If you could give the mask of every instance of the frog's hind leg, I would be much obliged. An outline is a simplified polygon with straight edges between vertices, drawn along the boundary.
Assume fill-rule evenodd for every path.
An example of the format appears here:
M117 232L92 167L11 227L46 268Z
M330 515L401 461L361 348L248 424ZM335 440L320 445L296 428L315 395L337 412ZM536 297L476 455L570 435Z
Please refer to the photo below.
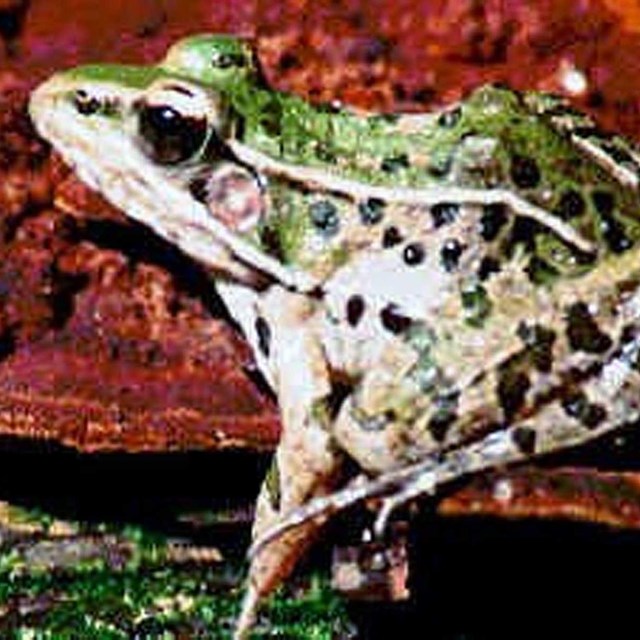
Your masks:
M269 473L263 484L257 503L253 532L253 539L262 537L266 531L278 526L283 517L311 499L333 490L341 469L341 459L332 441L326 404L332 394L322 349L308 325L313 315L309 300L286 291L274 289L263 302L260 314L265 350L269 359L277 394L283 426L283 432ZM237 640L246 637L254 623L259 603L285 579L314 538L326 519L321 517L309 521L262 546L259 552L251 557L245 598L234 636Z
M531 416L517 419L510 424L494 431L474 443L436 455L430 456L418 463L386 472L358 486L352 486L324 497L318 498L291 512L254 544L254 552L259 553L261 547L289 530L325 514L333 513L373 497L383 499L375 528L381 534L391 513L406 503L421 496L431 494L442 485L455 479L487 469L525 461L534 457L580 445L637 421L640 417L640 324L627 327L606 363L580 383L579 390L559 389L559 393Z
M399 489L384 498L375 528L378 533L382 532L392 511L420 495L433 492L436 487L459 477L498 466L503 466L586 443L637 421L640 417L640 325L629 325L623 332L610 358L592 375L584 380L578 389L562 389L557 398L547 403L534 415L515 421L508 426L493 432L477 442L446 453L438 465L431 459L426 460L419 471Z

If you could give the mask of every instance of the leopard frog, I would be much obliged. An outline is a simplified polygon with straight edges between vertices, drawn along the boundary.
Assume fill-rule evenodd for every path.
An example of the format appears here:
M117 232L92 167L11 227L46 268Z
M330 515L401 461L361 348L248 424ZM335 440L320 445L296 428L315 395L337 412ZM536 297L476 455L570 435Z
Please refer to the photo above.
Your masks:
M638 192L640 157L634 145L601 129L558 97L495 86L480 87L463 101L431 114L367 114L335 104L318 106L268 88L250 43L233 37L201 35L177 43L157 66L93 65L57 73L34 92L30 109L37 127L90 186L211 270L216 287L253 347L259 367L277 395L283 426L281 441L257 502L247 592L235 637L248 635L258 605L287 575L331 515L365 499L378 506L373 529L380 537L396 508L461 476L585 443L640 417L640 200Z

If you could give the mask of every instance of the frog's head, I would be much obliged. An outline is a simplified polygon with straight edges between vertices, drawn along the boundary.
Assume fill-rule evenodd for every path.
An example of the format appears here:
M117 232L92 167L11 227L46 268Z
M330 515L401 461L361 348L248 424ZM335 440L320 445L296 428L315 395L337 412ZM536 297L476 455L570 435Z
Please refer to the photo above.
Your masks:
M247 274L264 271L291 284L282 267L270 258L256 255L256 250L234 229L214 216L197 195L197 185L232 161L226 142L238 135L244 120L233 104L232 95L243 95L260 86L260 74L251 46L245 41L228 36L200 35L183 40L171 48L163 61L155 66L99 65L83 66L56 74L33 92L30 107L31 114L40 133L52 143L83 180L135 219L149 226L204 264L245 279ZM259 192L260 188L246 168L243 188ZM259 196L249 201L260 202Z

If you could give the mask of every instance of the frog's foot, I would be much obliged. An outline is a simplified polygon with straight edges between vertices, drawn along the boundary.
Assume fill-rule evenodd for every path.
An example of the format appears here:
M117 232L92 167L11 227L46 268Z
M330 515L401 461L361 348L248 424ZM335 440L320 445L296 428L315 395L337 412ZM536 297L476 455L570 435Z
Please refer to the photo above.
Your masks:
M390 493L383 498L373 529L374 535L379 538L383 537L390 517L398 508L423 495L433 495L437 487L437 477L432 470L436 464L434 460L430 461L401 470L387 473L374 480L369 480L363 475L359 475L343 489L326 496L319 497L291 511L275 525L265 530L263 534L255 539L248 553L249 559L257 556L263 548L292 529L303 525L311 520L322 518L326 520L334 514L358 503Z
M387 500L386 510L389 515L399 506L415 497L404 498L405 491L411 490L412 495L422 485L420 493L431 492L435 489L436 484L431 485L431 479L436 477L428 475L437 465L436 457L427 460L415 465L385 473L373 479L369 479L362 475L358 476L344 488L328 495L316 498L292 510L281 518L279 522L264 531L261 535L256 537L249 551L249 559L258 556L265 547L288 532L315 519L327 519L332 515L357 504L373 498L383 498L383 511Z
M234 637L238 640L245 638L254 624L260 603L281 583L285 580L300 558L315 539L327 517L318 517L301 523L278 536L273 537L251 556L246 591ZM276 528L283 515L294 509L310 496L317 496L326 486L330 486L339 467L339 462L326 460L330 464L310 470L309 461L297 445L291 457L297 461L288 465L284 464L286 455L279 455L278 474L272 472L265 482L258 501L254 526L254 537L261 538L265 531ZM290 472L297 475L295 482L290 478ZM276 488L274 482L283 483ZM278 453L282 454L281 447Z
M250 583L246 589L241 608L241 611L237 619L233 635L233 640L246 640L249 636L251 630L255 624L257 613L261 599L258 591Z

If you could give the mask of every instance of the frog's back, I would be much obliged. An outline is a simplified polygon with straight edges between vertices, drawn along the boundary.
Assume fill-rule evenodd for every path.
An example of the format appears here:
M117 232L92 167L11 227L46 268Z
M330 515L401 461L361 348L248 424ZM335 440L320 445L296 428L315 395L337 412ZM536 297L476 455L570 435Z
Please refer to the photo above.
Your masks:
M569 108L562 100L546 94L521 93L493 85L479 88L464 101L438 113L419 115L359 115L349 111L318 108L281 94L273 94L279 102L270 126L277 126L277 135L266 135L263 129L247 129L248 142L294 167L313 167L333 176L367 186L422 189L429 206L413 207L411 217L421 216L427 221L416 226L422 230L437 227L442 216L469 205L451 198L456 188L507 193L545 213L547 225L506 207L489 207L486 211L487 240L493 242L497 259L512 255L517 246L524 246L531 254L530 272L537 281L587 271L602 254L625 252L640 238L640 200L635 182L640 174L638 161L629 145L620 138L603 136L590 119ZM287 229L296 246L306 245L301 260L324 260L327 254L344 256L353 253L353 245L385 244L385 232L398 225L381 224L380 239L370 225L386 211L385 222L405 216L407 209L379 198L353 206L338 192L293 194L285 188L281 199L275 198L289 223ZM573 233L582 243L567 242ZM314 222L314 214L325 212L324 216ZM368 240L356 231L364 227ZM375 216L365 215L374 206ZM501 226L500 235L491 230ZM560 227L568 233L557 234Z

